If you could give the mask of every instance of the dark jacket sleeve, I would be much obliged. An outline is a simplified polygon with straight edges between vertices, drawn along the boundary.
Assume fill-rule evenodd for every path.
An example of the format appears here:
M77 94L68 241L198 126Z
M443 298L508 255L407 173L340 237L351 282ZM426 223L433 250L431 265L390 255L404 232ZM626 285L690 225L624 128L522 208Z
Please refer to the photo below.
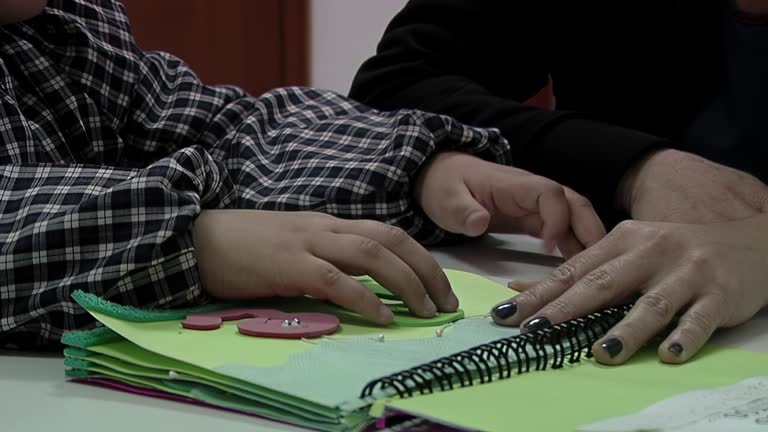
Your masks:
M522 2L503 0L411 0L389 24L374 56L364 63L355 77L350 93L351 97L379 109L413 108L449 115L464 123L475 126L497 128L510 143L512 164L553 179L574 189L591 200L606 222L613 223L621 214L616 212L614 206L617 184L631 164L651 150L672 145L661 138L597 121L582 113L546 110L523 104L547 84L551 71L551 47L558 37L549 31L544 2Z

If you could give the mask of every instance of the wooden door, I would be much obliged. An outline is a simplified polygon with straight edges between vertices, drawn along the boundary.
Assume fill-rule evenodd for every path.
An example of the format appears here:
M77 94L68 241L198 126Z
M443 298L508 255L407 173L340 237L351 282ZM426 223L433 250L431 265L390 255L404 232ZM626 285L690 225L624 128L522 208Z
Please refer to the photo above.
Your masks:
M122 0L127 10L134 35L140 48L168 52L180 58L190 65L204 82L211 84L228 84L240 86L253 95L257 95L276 87L292 85L308 85L308 0Z

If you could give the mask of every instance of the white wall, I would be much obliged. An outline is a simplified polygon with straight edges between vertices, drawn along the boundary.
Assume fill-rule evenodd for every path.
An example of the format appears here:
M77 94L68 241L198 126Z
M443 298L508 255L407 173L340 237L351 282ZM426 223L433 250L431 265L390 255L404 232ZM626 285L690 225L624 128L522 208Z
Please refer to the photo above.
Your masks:
M386 26L391 19L405 4L407 0L311 0L311 37L310 84L314 87L332 90L346 95L356 72L363 61L375 53L376 46Z

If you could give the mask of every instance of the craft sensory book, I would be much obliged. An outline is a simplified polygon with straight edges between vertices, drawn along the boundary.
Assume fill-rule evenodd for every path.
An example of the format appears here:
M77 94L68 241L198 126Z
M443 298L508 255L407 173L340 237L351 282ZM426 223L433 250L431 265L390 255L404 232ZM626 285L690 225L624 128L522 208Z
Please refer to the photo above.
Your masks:
M72 378L110 380L141 388L321 430L358 430L371 422L368 410L374 397L361 397L362 388L374 379L469 348L475 345L508 336L517 330L495 326L487 316L489 306L512 295L508 289L483 278L467 273L447 271L458 297L463 298L461 309L454 313L439 313L434 318L424 319L412 316L398 299L369 279L361 280L388 304L395 314L395 324L384 327L371 324L357 315L327 302L309 298L270 301L233 305L213 305L193 310L142 310L111 304L86 293L75 293L74 298L105 326L96 330L69 334L65 338L67 375ZM308 335L298 339L268 333L319 328L330 323L316 321L323 316L338 319L338 326L334 331ZM445 331L440 338L435 334L440 330Z
M526 430L548 422L557 430L573 430L582 424L641 409L657 399L702 386L734 382L738 379L768 373L766 356L734 350L710 350L690 366L678 367L658 364L652 352L643 353L625 367L607 368L592 361L588 347L626 314L630 305L611 308L534 333L521 335L517 329L498 326L487 316L490 306L515 294L492 281L470 273L445 270L461 303L461 310L427 319L412 317L399 299L368 278L359 279L393 310L396 322L388 326L373 325L354 313L327 302L310 298L269 300L247 303L211 305L191 310L143 310L112 304L87 293L75 292L74 299L105 326L96 330L70 333L64 338L66 375L74 380L154 397L160 397L240 412L317 430L330 431L356 431L388 424L382 420L405 413L460 429L507 430L508 414L515 411L515 422ZM557 416L547 416L540 406L530 407L531 401L560 407ZM725 372L719 370L724 363L737 360L743 367ZM619 390L626 397L607 396ZM604 398L604 403L587 403Z

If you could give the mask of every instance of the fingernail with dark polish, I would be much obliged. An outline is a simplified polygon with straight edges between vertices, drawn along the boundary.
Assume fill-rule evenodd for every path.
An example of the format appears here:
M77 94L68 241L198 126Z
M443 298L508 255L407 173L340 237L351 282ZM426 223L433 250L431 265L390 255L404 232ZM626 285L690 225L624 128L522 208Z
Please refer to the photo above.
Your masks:
M669 345L668 350L670 352L676 356L679 357L681 356L683 352L683 348L681 344L677 343L672 343L674 344Z
M537 317L526 323L525 328L526 332L534 332L551 326L551 322L547 318L541 317Z
M506 319L514 315L517 311L517 307L516 303L505 303L495 307L493 310L494 315L501 319Z
M601 344L602 349L606 351L609 355L612 358L616 357L623 349L623 344L618 338L612 338L605 341Z

